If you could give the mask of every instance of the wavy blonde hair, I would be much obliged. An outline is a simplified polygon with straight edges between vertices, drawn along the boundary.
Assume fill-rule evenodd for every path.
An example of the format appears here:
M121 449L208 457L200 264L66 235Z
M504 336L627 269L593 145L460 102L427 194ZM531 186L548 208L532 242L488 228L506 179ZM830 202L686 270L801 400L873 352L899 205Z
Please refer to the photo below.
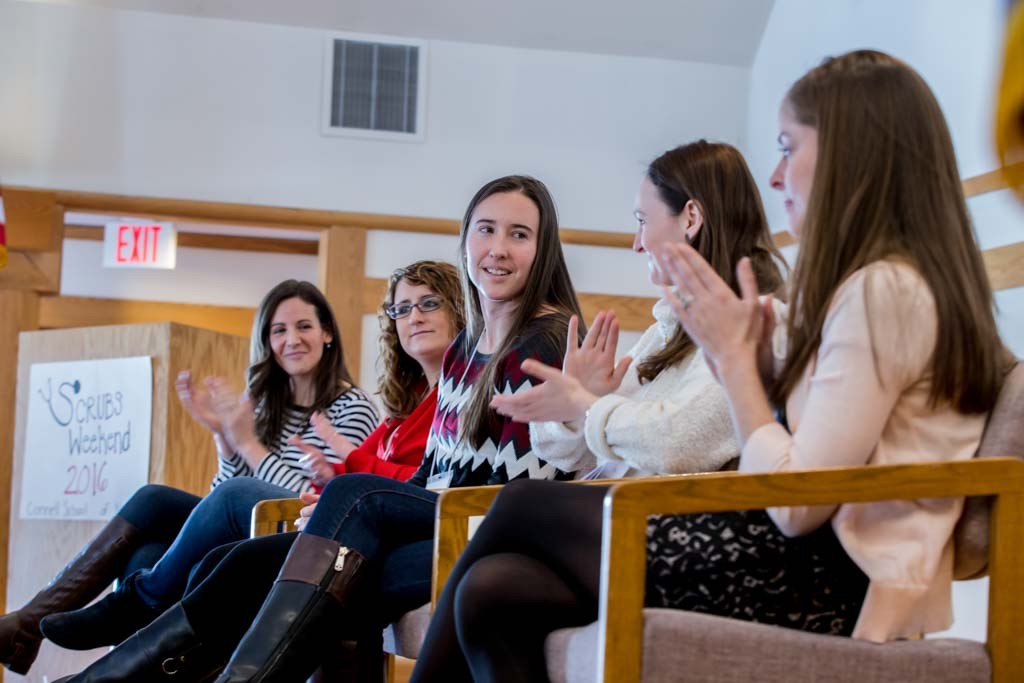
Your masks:
M397 330L396 321L387 316L386 309L394 303L395 291L399 282L404 281L410 285L426 287L443 300L443 309L451 322L454 336L465 327L463 296L457 268L450 263L423 260L395 270L388 279L386 294L378 310L378 319L381 331L378 338L379 360L382 372L379 382L378 393L388 416L393 419L404 419L420 404L424 380L423 372L419 363L405 352L401 345Z

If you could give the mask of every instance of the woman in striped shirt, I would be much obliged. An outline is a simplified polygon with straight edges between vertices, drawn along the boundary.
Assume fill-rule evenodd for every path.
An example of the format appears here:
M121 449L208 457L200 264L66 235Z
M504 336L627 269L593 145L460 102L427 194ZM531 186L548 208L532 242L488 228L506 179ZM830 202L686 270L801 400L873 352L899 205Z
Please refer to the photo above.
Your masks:
M214 435L220 465L212 484L213 492L204 499L168 486L144 485L71 563L22 609L0 618L0 662L16 673L26 673L36 657L42 637L40 620L51 614L46 636L63 646L79 650L117 643L181 597L190 568L212 547L247 536L247 525L209 523L217 520L247 518L253 504L263 499L297 495L311 488L311 473L302 461L306 454L292 439L296 436L322 449L332 462L342 460L316 433L309 418L322 413L351 449L365 439L379 421L376 408L364 391L356 387L346 366L335 317L322 293L311 283L288 280L274 287L261 302L254 320L246 392L238 397L221 378L209 378L202 388L193 384L187 370L179 374L176 388L188 413ZM127 576L115 592L87 610L80 610L119 576Z

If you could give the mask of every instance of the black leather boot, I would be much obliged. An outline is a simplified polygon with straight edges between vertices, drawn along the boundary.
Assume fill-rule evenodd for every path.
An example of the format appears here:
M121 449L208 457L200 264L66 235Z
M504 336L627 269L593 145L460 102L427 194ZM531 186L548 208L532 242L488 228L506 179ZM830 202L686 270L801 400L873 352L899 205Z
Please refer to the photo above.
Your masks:
M357 552L329 539L303 533L297 537L275 583L254 622L239 644L217 683L305 681L319 663L311 654L311 647L321 640L321 626L329 632L329 615L339 614L366 575L367 560Z
M52 581L21 609L0 617L0 662L12 671L21 674L27 673L36 658L42 637L39 626L41 619L50 614L79 608L89 603L117 577L126 565L132 553L141 544L142 534L135 526L120 516L115 516L94 538Z
M154 621L77 675L60 679L54 683L105 683L122 682L149 683L166 680L197 682L212 681L229 655L225 649L204 645L193 630L182 606L179 602Z
M117 645L154 620L163 612L163 608L150 607L135 591L133 575L119 585L118 589L88 607L49 615L40 622L40 630L45 637L59 646L70 650L87 650L105 646Z

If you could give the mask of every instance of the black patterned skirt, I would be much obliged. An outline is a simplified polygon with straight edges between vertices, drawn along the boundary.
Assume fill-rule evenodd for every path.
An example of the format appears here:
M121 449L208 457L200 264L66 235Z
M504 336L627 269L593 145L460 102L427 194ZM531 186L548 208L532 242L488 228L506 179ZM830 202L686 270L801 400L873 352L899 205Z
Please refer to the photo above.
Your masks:
M825 634L849 635L855 626L869 580L843 549L829 522L806 536L791 538L784 536L763 510L654 517L648 519L646 606L682 609Z

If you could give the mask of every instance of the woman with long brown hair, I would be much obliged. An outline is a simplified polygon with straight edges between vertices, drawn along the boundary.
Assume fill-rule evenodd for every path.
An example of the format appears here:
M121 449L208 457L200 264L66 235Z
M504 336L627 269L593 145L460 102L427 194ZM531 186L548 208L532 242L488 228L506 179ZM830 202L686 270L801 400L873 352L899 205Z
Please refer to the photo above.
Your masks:
M564 478L568 475L547 463L532 450L527 427L496 414L488 407L494 394L528 389L533 381L519 369L522 362L533 357L553 366L559 364L569 318L580 313L558 238L558 221L553 201L543 183L527 176L507 176L487 183L474 195L463 218L458 271L465 300L467 326L444 355L434 416L422 466L408 483L362 473L333 478L313 508L304 511L304 531L296 536L249 540L231 551L186 599L81 675L77 680L155 680L163 676L161 664L165 659L189 663L176 679L199 680L218 669L238 645L220 680L302 680L318 665L321 637L378 635L383 624L429 601L436 488L505 482L519 477ZM254 577L254 556L260 556L259 568L280 568L280 574ZM257 589L252 581L266 579ZM244 579L245 591L236 589Z
M729 419L727 400L695 343L681 327L667 300L659 300L652 309L656 321L617 365L614 360L619 330L614 312L599 312L581 345L575 338L575 321L571 321L566 354L561 371L530 360L523 368L545 380L541 385L515 394L497 396L491 404L501 413L530 424L532 443L545 459L565 470L589 471L586 478L606 478L719 470L739 454ZM735 267L743 256L752 259L761 291L771 293L782 287L781 256L774 246L756 185L740 152L730 145L699 140L666 151L649 164L637 193L634 214L638 225L632 249L647 255L651 282L659 286L672 284L653 256L669 243L691 244L736 291Z
M933 95L917 73L889 55L862 50L828 60L799 80L787 94L779 117L782 158L771 183L784 193L791 231L803 240L790 293L792 304L784 333L775 338L771 303L760 301L751 261L741 260L737 274L740 296L692 246L667 244L657 260L677 289L666 294L686 333L699 345L726 391L741 452L740 471L753 472L972 457L1000 387L1005 353L995 327L991 291L968 218L948 129ZM951 620L952 532L963 500L951 499L789 508L653 518L648 523L647 605L680 608L793 628L880 641L946 628ZM412 681L545 681L544 640L553 629L588 623L597 617L603 488L517 481L504 489L449 577ZM532 524L559 530L543 543L517 530Z
M176 385L180 399L191 416L213 434L219 463L210 494L205 499L170 487L149 484L135 493L81 553L23 608L0 618L0 659L10 670L25 674L33 662L42 639L41 620L46 636L62 646L80 650L117 643L180 597L190 568L211 548L239 537L237 525L211 524L210 519L246 517L253 504L262 499L297 495L311 486L311 474L301 459L306 455L290 441L296 435L326 450L331 462L345 456L329 449L313 430L310 417L317 413L348 441L348 449L363 441L377 422L377 410L367 395L355 385L344 363L341 341L333 312L322 293L311 283L288 279L271 289L260 303L253 322L246 394L242 401L221 378L196 386L187 371L180 372ZM114 592L88 609L79 611L118 577L127 577ZM218 398L230 408L221 416L213 406Z

